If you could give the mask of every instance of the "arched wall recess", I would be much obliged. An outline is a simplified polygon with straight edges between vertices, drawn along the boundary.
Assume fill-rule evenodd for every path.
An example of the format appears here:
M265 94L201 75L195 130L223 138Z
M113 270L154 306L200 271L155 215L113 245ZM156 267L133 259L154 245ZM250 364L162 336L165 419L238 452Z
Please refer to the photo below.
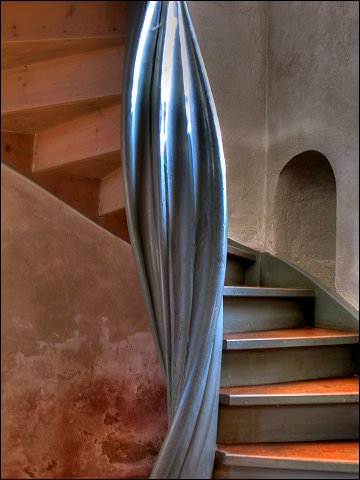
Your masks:
M294 157L285 165L280 174L276 191L274 217L274 243L276 255L300 266L318 278L330 288L334 288L335 282L336 238L336 183L334 174L330 164L326 157L318 151L308 150Z

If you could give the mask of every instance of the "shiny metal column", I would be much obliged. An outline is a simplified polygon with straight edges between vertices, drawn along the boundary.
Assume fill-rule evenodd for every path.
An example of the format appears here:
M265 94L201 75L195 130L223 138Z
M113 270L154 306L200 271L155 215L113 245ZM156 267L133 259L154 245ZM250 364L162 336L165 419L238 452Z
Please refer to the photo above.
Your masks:
M151 478L211 478L215 450L222 340L222 293L226 263L227 221L225 165L219 124L208 80L186 4L180 1L152 1L148 2L129 2L129 25L123 94L122 137L122 160L126 208L130 237L153 334L167 387L169 429L152 471Z

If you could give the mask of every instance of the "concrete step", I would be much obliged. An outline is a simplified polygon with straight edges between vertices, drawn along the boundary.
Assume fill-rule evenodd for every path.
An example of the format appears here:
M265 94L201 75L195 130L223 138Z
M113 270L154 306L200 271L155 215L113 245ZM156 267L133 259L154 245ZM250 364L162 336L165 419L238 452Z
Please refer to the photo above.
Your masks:
M253 254L241 248L235 246L228 243L227 250L227 261L225 279L224 285L229 286L235 286L244 285L245 279L245 272L247 268L251 265L256 262L256 255Z
M314 304L314 293L312 289L248 287L225 286L223 290L224 302L224 332L228 333L233 332L246 332L290 328L301 327L312 323Z
M358 333L308 328L287 329L264 332L256 332L232 334L224 334L224 349L222 358L221 385L225 387L234 386L255 385L338 377L355 375L357 371L357 351Z
M359 334L357 333L338 330L325 329L309 327L304 328L282 329L252 332L229 333L225 333L223 339L223 350L253 349L274 348L285 348L309 346L314 346L356 344L359 342Z
M220 404L218 426L218 442L223 443L242 443L335 440L357 439L359 434L358 421L359 412L358 405L359 385L357 377L322 380L299 382L252 387L240 387L229 389L222 389L220 393Z
M218 444L217 448L214 473L213 478L270 478L274 479L293 478L321 478L325 479L332 478L358 478L359 460L359 441L323 441L321 442L310 442L254 444L234 444L228 445Z

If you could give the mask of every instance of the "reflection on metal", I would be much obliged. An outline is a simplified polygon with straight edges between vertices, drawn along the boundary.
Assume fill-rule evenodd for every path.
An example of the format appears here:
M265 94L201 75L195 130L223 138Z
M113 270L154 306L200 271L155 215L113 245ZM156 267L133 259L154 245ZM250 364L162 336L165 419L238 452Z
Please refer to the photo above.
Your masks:
M227 223L225 169L221 137L215 107L199 49L185 1L153 1L149 2L129 2L129 25L123 97L122 137L123 141L122 158L127 217L131 241L143 292L167 388L169 429L151 474L151 478L211 478L215 450L222 337L222 293L226 261Z

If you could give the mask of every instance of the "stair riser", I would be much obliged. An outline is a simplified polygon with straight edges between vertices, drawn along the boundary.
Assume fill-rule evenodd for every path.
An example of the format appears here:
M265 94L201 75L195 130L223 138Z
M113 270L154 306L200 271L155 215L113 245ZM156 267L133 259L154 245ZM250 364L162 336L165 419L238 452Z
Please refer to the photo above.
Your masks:
M231 386L256 385L334 377L349 376L356 373L356 346L352 345L307 347L297 348L284 348L249 350L233 351L224 351L222 357L221 386L227 387Z
M313 309L313 299L292 299L270 298L248 298L224 297L224 333L254 331L301 327L306 325L306 320L311 322Z
M235 257L228 255L227 258L225 280L224 284L227 286L235 286L244 285L245 273L245 268L239 259Z
M265 468L237 467L218 465L213 472L213 478L218 479L265 479L263 480L272 479L335 479L333 480L357 479L359 478L358 474L354 473L330 472L326 472L303 470L293 470L287 469Z
M359 434L358 421L359 421L358 404L309 405L302 405L239 407L220 406L218 425L218 443L248 443L271 442L285 442L357 439Z

